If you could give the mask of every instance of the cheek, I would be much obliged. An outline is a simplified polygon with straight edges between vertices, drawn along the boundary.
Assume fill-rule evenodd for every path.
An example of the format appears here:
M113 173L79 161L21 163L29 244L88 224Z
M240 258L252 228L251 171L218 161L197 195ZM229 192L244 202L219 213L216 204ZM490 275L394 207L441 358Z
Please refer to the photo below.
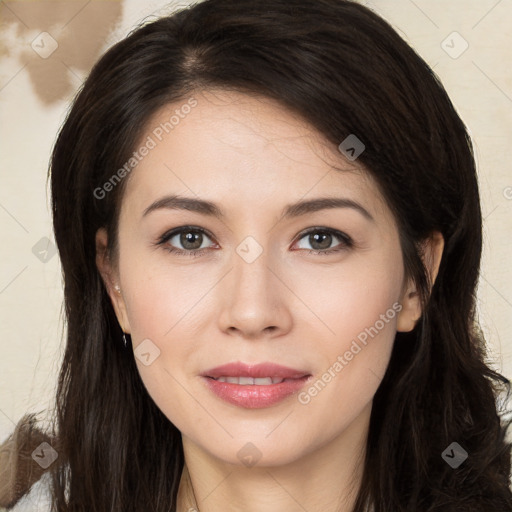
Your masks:
M394 337L397 310L393 306L399 298L402 281L402 268L397 263L397 253L389 250L374 253L365 257L351 258L345 263L329 266L298 263L292 268L282 267L279 273L285 283L291 283L293 292L276 291L276 297L284 301L294 319L295 328L308 334L298 342L305 345L297 348L308 353L309 346L303 339L313 339L316 347L322 346L319 356L325 363L332 363L333 354L342 354L349 350L354 339L364 348L373 339L382 340L383 355L387 355ZM189 264L181 266L164 264L165 259L151 258L151 264L144 264L144 257L132 251L124 263L126 302L134 346L148 337L176 361L191 354L205 336L221 336L214 325L207 325L220 315L224 296L221 279L225 269L220 269L210 262ZM364 352L371 355L375 352L377 343L372 343L372 349Z
M131 256L125 260L125 286L126 296L125 301L133 337L138 339L151 338L167 344L167 340L172 340L174 334L186 326L188 330L195 325L191 320L201 309L201 302L206 293L214 286L217 280L212 272L202 271L199 266L189 265L180 266L168 264L162 255L141 254L137 258L135 250Z
M359 413L373 397L387 369L395 338L397 317L401 309L399 301L402 282L402 267L395 263L386 264L386 259L382 257L379 261L367 262L360 266L356 264L323 280L316 280L315 287L304 288L304 293L308 293L309 304L321 304L322 330L327 333L319 341L319 359L322 363L310 386L297 397L300 403L310 408L311 418L321 418L326 407L335 404L337 412L332 416L333 427Z
M316 387L306 394L303 404L309 399L311 408L319 407L318 413L331 401L344 401L340 411L340 419L349 411L364 407L373 396L385 372L391 352L396 329L397 305L402 283L402 271L395 254L382 252L354 259L332 266L298 263L292 267L283 267L279 273L284 283L291 283L293 293L283 286L275 293L293 317L293 328L301 332L296 349L301 352L306 360L313 359L315 363L315 379L319 379ZM179 382L184 382L191 376L201 350L208 352L208 340L223 336L214 322L221 310L225 295L221 278L226 271L210 263L190 263L181 267L163 264L164 259L151 258L150 264L134 251L124 261L126 301L134 349L144 339L151 339L161 352L153 364L146 366L137 361L140 374L146 387L161 409L167 412L191 409L190 397L182 391ZM179 423L181 418L171 418Z
M304 272L301 278L296 274L294 291L309 308L303 308L310 327L318 327L317 335L332 354L332 350L341 351L348 350L352 340L357 339L364 343L365 339L370 337L369 331L375 336L389 340L394 338L398 310L403 276L399 255L389 250L363 258L354 258L336 268Z
M179 384L184 385L198 364L193 364L199 352L200 341L205 339L204 328L207 308L211 307L214 294L212 289L218 281L217 277L207 272L194 270L194 265L184 266L180 269L176 266L163 265L151 258L138 256L134 250L124 261L124 277L125 302L130 325L132 343L136 363L143 382L149 393L161 409L166 412L186 410L190 409L190 398ZM142 347L149 347L151 363L147 365L138 356L142 351Z

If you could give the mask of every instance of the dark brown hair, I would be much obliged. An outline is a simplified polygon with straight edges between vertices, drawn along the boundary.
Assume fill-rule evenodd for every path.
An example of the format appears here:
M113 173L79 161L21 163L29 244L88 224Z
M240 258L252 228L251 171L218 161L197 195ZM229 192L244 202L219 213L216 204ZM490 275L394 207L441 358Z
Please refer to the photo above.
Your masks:
M499 392L510 393L510 382L487 365L484 340L475 317L475 297L482 247L482 223L475 163L470 138L437 76L389 24L366 7L346 0L206 0L140 27L109 49L94 67L75 100L55 143L50 172L55 236L63 268L67 339L56 399L55 435L59 435L61 465L52 467L52 490L55 509L60 512L175 511L177 490L184 461L180 432L155 405L142 383L131 351L124 350L121 330L95 262L95 234L99 227L107 227L111 256L116 259L118 218L126 178L101 200L92 192L103 185L129 158L147 122L157 109L171 102L184 101L196 91L216 87L274 98L315 127L336 148L349 134L356 134L367 147L358 160L377 182L398 222L406 274L414 279L423 299L423 315L412 333L397 333L390 363L373 402L363 481L353 512L363 512L371 502L377 512L512 511L512 493L510 489L510 447L505 438L507 424L500 422L497 405ZM446 244L437 278L431 293L419 246L436 229L442 233ZM443 460L441 453L455 440L470 456L455 470Z

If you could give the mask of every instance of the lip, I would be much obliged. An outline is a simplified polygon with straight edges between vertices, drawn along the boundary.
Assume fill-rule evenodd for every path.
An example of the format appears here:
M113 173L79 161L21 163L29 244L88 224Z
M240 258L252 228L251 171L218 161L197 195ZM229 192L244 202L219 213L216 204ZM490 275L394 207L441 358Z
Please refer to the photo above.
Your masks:
M272 363L264 363L253 365L249 365L239 362L235 362L213 368L201 374L202 380L210 391L223 400L237 406L249 409L255 409L268 407L280 402L289 396L298 392L312 376L305 371L290 368ZM267 377L290 379L282 382L268 385L242 385L234 383L221 382L214 379L223 376L260 378Z
M233 362L227 364L212 368L202 373L201 376L206 377L218 378L222 376L243 377L262 378L266 377L296 379L309 375L308 371L299 370L268 362L250 365L242 362Z

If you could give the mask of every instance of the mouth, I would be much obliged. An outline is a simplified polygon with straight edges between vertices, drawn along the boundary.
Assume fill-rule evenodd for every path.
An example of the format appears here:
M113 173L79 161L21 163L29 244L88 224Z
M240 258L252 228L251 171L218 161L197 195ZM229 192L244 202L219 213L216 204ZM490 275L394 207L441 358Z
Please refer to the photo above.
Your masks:
M208 389L223 400L237 406L249 409L254 409L268 407L282 401L289 396L298 392L312 376L309 372L270 363L263 363L255 365L250 365L240 362L236 362L210 369L201 374Z
M298 379L289 378L267 377L256 378L248 377L223 376L216 378L209 376L205 377L215 380L219 382L225 382L233 384L244 385L259 385L266 386L274 384L279 384L283 382L287 382L292 381ZM300 378L307 376L308 375L304 375Z
M268 362L256 364L247 364L240 361L226 364L212 368L202 373L201 376L217 380L221 382L225 382L242 385L270 385L283 382L282 381L300 379L311 374L306 371L292 368Z

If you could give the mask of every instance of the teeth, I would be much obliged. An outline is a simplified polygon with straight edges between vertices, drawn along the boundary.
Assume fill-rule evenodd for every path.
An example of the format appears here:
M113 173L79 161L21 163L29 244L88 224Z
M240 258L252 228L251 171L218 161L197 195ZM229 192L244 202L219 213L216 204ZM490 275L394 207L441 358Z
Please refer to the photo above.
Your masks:
M261 378L241 377L221 376L221 377L214 379L220 382L224 382L242 385L269 385L279 383L290 379L274 378L269 377Z

